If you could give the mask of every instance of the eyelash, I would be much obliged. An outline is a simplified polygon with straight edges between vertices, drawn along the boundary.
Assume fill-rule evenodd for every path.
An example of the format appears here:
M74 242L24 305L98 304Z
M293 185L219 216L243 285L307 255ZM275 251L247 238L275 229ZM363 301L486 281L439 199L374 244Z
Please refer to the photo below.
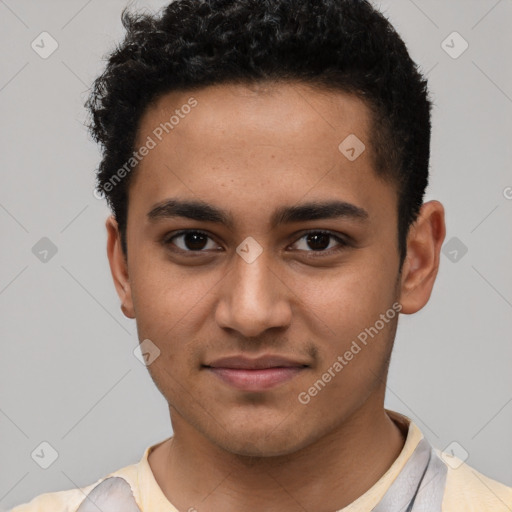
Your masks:
M326 235L336 240L339 245L337 248L332 248L328 250L320 250L316 251L312 250L308 251L304 251L298 250L298 252L304 252L308 254L308 257L320 257L333 254L341 251L350 245L347 241L336 234L332 232L324 230L310 230L301 234L301 236L295 241L298 241L311 234L319 234ZM163 243L165 246L169 246L173 245L172 242L177 237L191 233L197 233L213 240L209 234L203 231L196 229L190 229L186 230L182 230L172 234L172 236L168 236L164 238ZM202 250L196 251L188 250L186 251L179 248L177 249L171 249L175 252L182 253L188 253L200 255L206 251Z

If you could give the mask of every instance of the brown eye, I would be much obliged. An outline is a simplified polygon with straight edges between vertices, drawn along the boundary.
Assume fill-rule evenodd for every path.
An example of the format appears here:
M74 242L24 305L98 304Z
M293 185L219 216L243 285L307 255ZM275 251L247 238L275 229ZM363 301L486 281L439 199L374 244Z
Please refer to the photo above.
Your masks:
M323 233L314 233L306 235L306 241L309 247L310 247L314 250L324 250L328 248L331 237L330 235Z
M211 239L209 235L201 231L193 230L178 232L172 236L167 238L164 242L165 245L173 245L184 252L204 252L204 250L211 250L216 248L217 246Z
M295 245L295 249L307 252L317 252L330 254L331 252L335 252L341 250L349 245L344 239L330 232L324 231L311 231L304 234ZM331 243L334 241L334 245ZM300 242L304 240L304 242Z

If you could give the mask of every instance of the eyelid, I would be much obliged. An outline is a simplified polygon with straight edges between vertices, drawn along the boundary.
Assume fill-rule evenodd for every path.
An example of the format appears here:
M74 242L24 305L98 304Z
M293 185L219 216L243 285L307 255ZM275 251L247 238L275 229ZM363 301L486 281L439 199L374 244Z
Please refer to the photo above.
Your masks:
M309 234L322 234L327 235L335 239L338 243L338 247L333 248L326 250L322 250L316 251L312 250L308 251L303 251L299 250L296 252L301 252L305 253L309 255L319 255L317 256L325 255L329 255L333 253L337 252L351 245L351 244L347 236L343 235L343 234L324 229L309 229L298 234L296 239L292 245L298 242L305 236Z
M200 229L190 228L188 229L183 229L175 232L169 233L164 236L162 240L162 244L167 247L172 246L171 240L180 236L185 235L189 233L198 233L214 241L217 245L221 245L216 241L216 237L206 231ZM207 254L207 253L211 251L203 251L205 250L198 251L194 251L190 250L186 251L178 247L174 247L173 251L179 253L187 253L199 255L203 253Z
M296 252L300 252L315 256L330 255L333 253L340 251L351 245L350 240L343 234L324 229L310 229L294 234L294 241L291 245L296 243L309 234L325 234L335 239L338 243L338 247L333 248L326 250L322 250L316 251L312 250L308 251L300 250L296 250ZM199 229L189 228L168 234L163 238L162 243L166 246L172 245L171 240L177 237L190 233L199 233L209 238L219 245L215 238L217 238L206 231ZM203 250L195 251L190 250L186 251L177 247L174 251L180 253L189 253L197 255L210 252L212 252Z

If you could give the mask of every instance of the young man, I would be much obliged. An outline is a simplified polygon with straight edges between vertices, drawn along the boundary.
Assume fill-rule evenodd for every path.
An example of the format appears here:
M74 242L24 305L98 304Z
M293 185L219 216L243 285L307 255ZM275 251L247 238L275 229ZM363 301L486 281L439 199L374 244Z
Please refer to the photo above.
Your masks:
M114 214L107 219L109 263L124 314L136 321L141 346L151 377L168 402L174 435L146 449L141 462L121 469L83 488L41 495L14 511L199 511L308 511L312 512L469 511L512 511L512 490L431 446L416 425L407 417L383 408L387 373L399 315L415 313L427 304L436 278L445 230L443 206L435 200L423 204L429 164L430 108L426 84L390 23L365 0L175 0L159 16L123 14L127 37L110 57L105 73L96 81L88 105L92 114L91 132L103 148L96 192L106 196Z

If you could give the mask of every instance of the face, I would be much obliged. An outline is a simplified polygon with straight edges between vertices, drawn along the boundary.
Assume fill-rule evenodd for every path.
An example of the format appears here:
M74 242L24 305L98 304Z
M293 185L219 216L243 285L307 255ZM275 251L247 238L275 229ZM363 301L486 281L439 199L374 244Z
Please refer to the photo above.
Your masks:
M363 102L350 94L325 92L302 85L284 83L264 86L221 85L190 92L173 92L162 97L145 112L140 124L135 148L154 145L141 160L130 184L127 232L128 261L124 267L113 219L109 219L109 258L126 315L136 320L140 340L151 340L149 353L158 346L159 355L148 367L151 377L169 403L174 429L190 429L223 450L244 455L286 455L310 445L337 428L365 404L376 404L382 399L385 374L395 332L400 300L399 259L397 243L397 197L395 187L375 176L369 129L371 114Z

